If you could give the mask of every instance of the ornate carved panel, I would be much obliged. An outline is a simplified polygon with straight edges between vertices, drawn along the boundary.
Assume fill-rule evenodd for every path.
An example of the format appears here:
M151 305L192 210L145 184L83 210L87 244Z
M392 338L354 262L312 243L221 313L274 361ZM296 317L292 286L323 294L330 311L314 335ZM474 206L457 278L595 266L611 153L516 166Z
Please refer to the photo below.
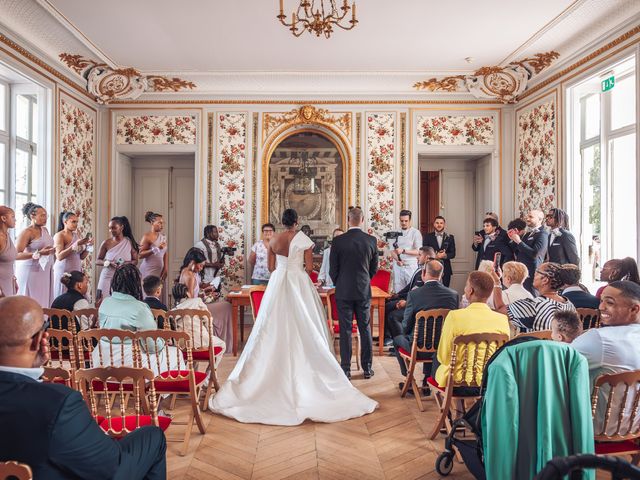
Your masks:
M288 125L305 124L309 123L329 125L336 127L347 139L351 140L352 122L352 114L349 112L331 112L326 109L317 108L311 105L305 105L287 112L277 112L263 113L262 142L265 143L266 139L280 127L283 125Z

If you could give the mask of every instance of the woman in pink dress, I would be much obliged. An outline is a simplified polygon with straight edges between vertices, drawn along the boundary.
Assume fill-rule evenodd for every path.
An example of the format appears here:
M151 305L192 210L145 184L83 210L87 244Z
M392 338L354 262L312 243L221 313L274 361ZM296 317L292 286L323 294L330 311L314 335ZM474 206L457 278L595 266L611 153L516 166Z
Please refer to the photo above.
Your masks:
M216 298L220 295L212 287L208 286L202 290L200 288L200 275L205 266L206 258L204 254L200 249L193 247L186 254L181 268L178 283L184 283L187 287L188 293L190 298L206 297L209 296ZM232 317L231 304L225 301L219 301L212 303L205 304L212 315L214 331L215 336L224 341L226 345L232 345Z
M6 206L0 206L0 296L11 296L17 294L17 284L15 274L15 262L17 255L17 250L9 234L8 230L15 227L15 214L13 210Z
M151 224L151 230L145 233L140 242L140 247L139 258L142 260L139 268L142 280L151 275L159 277L164 282L167 276L168 268L167 248L166 237L162 232L164 227L164 219L160 214L149 211L145 213L145 221ZM163 292L167 289L163 288Z
M28 296L34 299L44 308L48 308L53 300L52 268L54 260L54 254L53 240L45 226L48 218L46 210L42 206L29 202L22 209L24 215L31 221L31 225L23 230L18 237L16 243L17 252L16 275L18 286L18 294Z
M117 216L112 218L109 224L109 230L112 237L101 243L96 263L96 265L103 267L101 271L96 293L96 302L99 302L105 298L109 297L111 293L111 281L117 267L125 263L137 264L139 247L133 236L132 229L126 216Z
M58 231L53 237L56 261L53 267L53 279L54 299L68 291L61 281L61 279L64 273L75 271L82 271L82 261L89 253L87 246L94 244L89 234L84 238L80 239L77 232L78 224L78 217L74 212L64 211L60 214L58 226Z

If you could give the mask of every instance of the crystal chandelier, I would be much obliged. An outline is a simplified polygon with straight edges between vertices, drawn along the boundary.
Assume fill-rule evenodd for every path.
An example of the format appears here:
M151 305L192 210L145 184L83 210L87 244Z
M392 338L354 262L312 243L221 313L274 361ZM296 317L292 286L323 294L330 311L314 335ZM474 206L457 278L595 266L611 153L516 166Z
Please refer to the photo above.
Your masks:
M317 153L310 157L307 151L302 151L300 157L295 153L292 156L291 161L294 166L289 168L289 173L294 177L293 186L293 192L297 194L312 194L316 193L316 189L315 178L317 174Z
M296 11L292 12L290 24L286 22L287 17L284 13L284 0L280 0L280 13L277 17L284 26L288 27L294 36L298 37L302 35L304 31L315 33L317 37L323 35L328 39L333 32L333 27L336 26L345 30L350 30L354 28L358 22L356 18L356 4L354 0L351 7L348 4L348 0L344 0L341 7L336 7L336 0L300 0L300 3ZM346 19L349 13L351 10L351 19Z

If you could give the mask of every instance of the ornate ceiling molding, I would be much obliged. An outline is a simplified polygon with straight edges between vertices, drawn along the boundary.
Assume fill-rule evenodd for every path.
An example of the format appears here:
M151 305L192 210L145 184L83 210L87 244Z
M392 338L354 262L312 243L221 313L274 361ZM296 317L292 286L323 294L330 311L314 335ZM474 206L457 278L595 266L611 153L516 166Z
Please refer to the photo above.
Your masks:
M133 67L114 69L103 63L99 63L81 56L62 52L58 57L69 67L87 81L86 90L95 97L98 103L105 104L115 100L134 100L146 92L164 92L171 91L176 92L186 89L192 89L196 87L195 83L175 77L171 78L157 75L143 75Z
M479 69L472 75L460 75L441 78L432 78L425 81L415 83L414 88L418 90L453 92L468 92L480 99L486 99L497 100L503 103L515 103L518 96L526 90L528 82L542 71L550 66L553 61L559 57L559 53L554 51L544 52L522 60L512 62L504 67L497 66L483 67Z
M341 131L347 139L351 140L351 124L352 122L351 113L347 112L331 112L326 109L317 108L311 105L304 105L289 112L276 112L263 114L263 133L262 138L264 143L267 138L279 127L286 124L291 125L311 123L330 125L335 127Z

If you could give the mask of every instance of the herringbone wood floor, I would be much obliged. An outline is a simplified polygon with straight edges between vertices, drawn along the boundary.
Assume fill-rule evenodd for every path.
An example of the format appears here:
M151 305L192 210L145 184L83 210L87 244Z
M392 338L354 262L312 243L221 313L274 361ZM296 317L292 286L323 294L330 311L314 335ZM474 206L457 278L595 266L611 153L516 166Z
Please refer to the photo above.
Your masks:
M426 412L420 412L413 397L399 398L398 383L401 379L396 359L391 357L374 357L375 376L369 380L363 380L361 372L353 372L353 384L364 393L378 401L381 406L372 414L340 423L328 424L308 422L296 427L283 427L241 423L209 412L204 413L206 435L200 435L194 427L188 452L184 457L177 455L182 443L170 441L168 449L168 469L170 479L353 479L418 479L439 478L434 466L436 458L443 448L442 438L432 442L426 438L434 421L436 407L432 400L425 400ZM225 356L218 371L219 379L224 381L237 360L231 356ZM456 463L450 478L473 479L463 464ZM184 418L187 412L186 401L179 399L175 412L178 421ZM172 425L167 433L168 438L181 437L185 427Z

